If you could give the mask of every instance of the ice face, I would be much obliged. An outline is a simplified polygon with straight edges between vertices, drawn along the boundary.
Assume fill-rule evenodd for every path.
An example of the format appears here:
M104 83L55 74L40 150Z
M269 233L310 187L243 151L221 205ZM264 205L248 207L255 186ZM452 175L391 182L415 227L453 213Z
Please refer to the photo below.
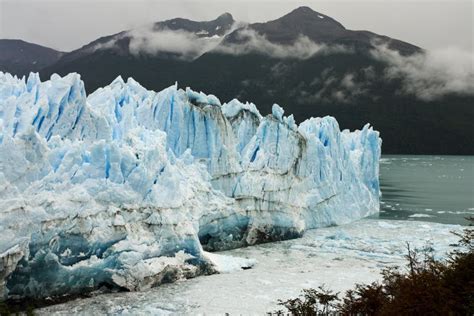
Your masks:
M79 74L70 74L64 77L53 75L50 80L42 82L36 73L21 79L0 72L0 253L0 294L4 296L37 297L78 293L102 287L133 290L149 288L164 282L216 271L216 266L203 251L234 248L240 246L301 236L305 229L346 223L377 212L379 208L378 164L381 142L378 133L367 125L361 131L341 132L335 119L330 117L311 119L297 125L291 115L286 117L282 108L275 104L271 115L262 118L255 105L234 100L222 106L217 97L188 89L180 90L176 84L159 92L149 91L130 78L126 82L121 78L87 96Z

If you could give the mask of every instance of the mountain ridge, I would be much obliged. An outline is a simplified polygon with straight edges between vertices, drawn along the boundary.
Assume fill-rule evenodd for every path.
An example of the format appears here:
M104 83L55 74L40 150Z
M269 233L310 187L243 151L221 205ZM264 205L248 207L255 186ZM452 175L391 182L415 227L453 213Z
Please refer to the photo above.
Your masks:
M420 52L421 48L411 44L386 36L363 30L352 30L348 29L335 19L306 7L300 7L277 19L261 23L257 23L249 24L248 27L265 36L269 41L281 44L289 45L295 42L298 37L305 36L316 43L337 44L357 47L362 44L362 50L372 46L374 41L387 43L389 48L397 51L404 55L409 55L415 53ZM231 33L230 37L234 38Z
M54 63L65 53L48 47L18 39L0 39L0 70L5 71L12 72L18 75L25 75L32 71L38 71L45 67Z
M155 38L148 38L167 28L165 40L186 45L215 41L211 46L197 49L193 58L183 58L179 51L158 51L162 46L152 47L151 53L131 53L130 47L132 36L125 31L101 38L65 55L58 61L40 70L41 77L48 77L55 73L65 75L71 72L80 72L88 92L108 84L118 76L133 77L148 89L157 91L172 85L177 81L184 86L191 86L203 91L217 95L221 100L228 101L234 98L252 101L260 105L262 113L271 113L272 103L285 104L299 122L309 117L330 115L336 117L342 128L354 129L369 122L379 130L384 140L384 153L416 154L474 154L474 140L472 136L474 111L471 96L449 92L432 100L424 100L405 90L404 77L394 76L392 63L374 56L381 44L397 58L419 57L427 51L417 46L368 31L353 31L331 18L305 6L294 10L281 18L266 22L241 25L236 23L231 15L224 14L211 21L198 22L180 18L155 23L143 33L138 32L142 44L147 44ZM114 44L100 49L93 49L95 45L103 45L108 43ZM263 48L255 50L255 42L264 44ZM293 29L282 28L285 23L293 24ZM308 54L298 56L299 50L309 50ZM220 24L224 30L215 30ZM272 55L272 50L277 50L277 54ZM170 31L169 24L176 29ZM333 31L322 31L327 27ZM174 36L181 36L174 41Z

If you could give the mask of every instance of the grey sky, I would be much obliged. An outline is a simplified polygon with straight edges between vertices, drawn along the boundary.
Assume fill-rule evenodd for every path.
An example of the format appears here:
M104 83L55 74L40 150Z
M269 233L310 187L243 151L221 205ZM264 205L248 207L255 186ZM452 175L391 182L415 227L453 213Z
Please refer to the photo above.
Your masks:
M349 29L364 29L406 41L430 49L453 47L473 52L473 0L447 0L441 1L419 0L372 0L368 1L348 0L315 1L235 0L226 1L220 0L131 0L127 1L97 0L0 0L0 38L17 38L65 51L75 49L101 36L107 35L148 23L178 17L182 17L197 20L210 20L225 12L230 12L236 20L251 22L264 21L275 19L302 5L309 6L313 9L336 19Z

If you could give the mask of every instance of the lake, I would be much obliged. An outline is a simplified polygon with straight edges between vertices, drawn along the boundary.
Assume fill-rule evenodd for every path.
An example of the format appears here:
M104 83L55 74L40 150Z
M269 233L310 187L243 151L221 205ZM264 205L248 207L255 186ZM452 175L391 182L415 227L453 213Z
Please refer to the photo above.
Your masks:
M380 164L380 178L382 195L379 219L418 220L450 224L467 224L466 216L474 216L474 156L433 156L427 155L421 156L383 155Z

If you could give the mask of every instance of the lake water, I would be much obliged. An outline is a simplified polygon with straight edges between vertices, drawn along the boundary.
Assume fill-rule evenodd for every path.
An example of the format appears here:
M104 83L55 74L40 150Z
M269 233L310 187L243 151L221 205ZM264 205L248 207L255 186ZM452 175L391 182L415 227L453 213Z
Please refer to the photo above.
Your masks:
M381 204L381 212L378 217L383 219L416 220L429 221L450 224L467 224L466 216L474 216L474 156L413 156L387 155L382 157L380 165L380 178L382 195Z

